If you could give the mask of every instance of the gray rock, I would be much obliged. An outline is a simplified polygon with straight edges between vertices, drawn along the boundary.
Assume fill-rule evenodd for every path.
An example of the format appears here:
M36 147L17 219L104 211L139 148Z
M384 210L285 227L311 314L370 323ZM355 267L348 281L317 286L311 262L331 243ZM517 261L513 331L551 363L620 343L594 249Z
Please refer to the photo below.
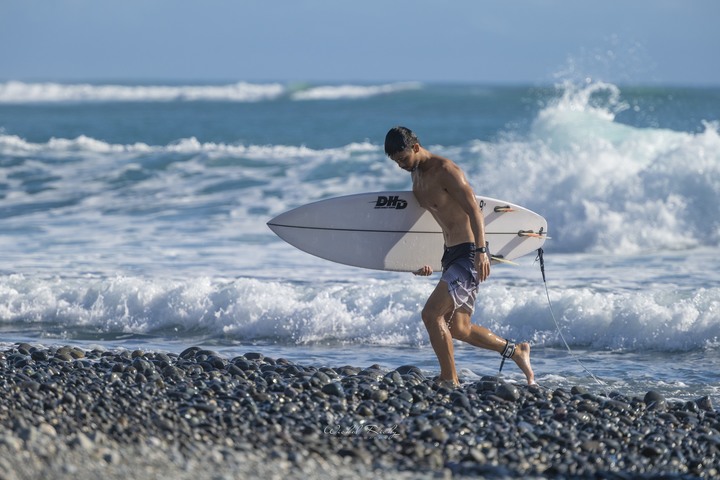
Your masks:
M518 389L513 385L505 383L501 383L497 388L495 394L500 398L504 400L514 402L520 399L520 393Z
M344 397L345 393L341 383L339 382L332 382L325 384L322 388L322 392L328 395L339 397Z
M644 402L649 410L663 410L666 408L667 404L665 397L661 394L655 391L648 391L644 398Z

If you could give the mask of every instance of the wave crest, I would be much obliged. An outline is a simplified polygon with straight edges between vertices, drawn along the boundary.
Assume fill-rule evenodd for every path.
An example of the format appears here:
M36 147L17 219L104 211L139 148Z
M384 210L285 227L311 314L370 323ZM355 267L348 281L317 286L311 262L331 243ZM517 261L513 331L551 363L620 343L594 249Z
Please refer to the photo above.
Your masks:
M0 323L5 330L17 328L27 332L40 327L46 335L52 337L143 335L156 335L173 339L202 337L229 342L268 341L291 345L303 345L337 343L409 346L428 345L429 341L420 317L420 311L433 286L425 282L373 281L355 284L331 283L313 286L247 278L225 281L202 278L180 281L131 277L117 277L100 280L45 280L12 275L0 277ZM711 313L720 306L720 288L709 288L683 294L665 290L652 292L621 291L608 294L584 288L569 288L553 301L566 339L574 346L591 346L596 349L679 351L702 349L719 341L720 328ZM561 347L555 326L550 320L544 296L539 289L489 285L477 307L477 314L488 328L505 337L531 340L537 345Z
M324 86L315 87L293 93L292 98L295 100L328 100L351 99L359 99L411 90L416 90L420 88L422 84L415 82L399 83L380 85L372 85L368 86L356 85Z
M260 84L244 82L222 85L154 85L68 84L50 82L38 83L29 83L17 81L0 82L0 103L15 104L69 102L137 102L210 101L251 102L270 101L287 97L293 100L321 100L360 99L417 89L422 85L415 82L398 83L378 85L341 85L313 86L298 90L279 83L268 83Z

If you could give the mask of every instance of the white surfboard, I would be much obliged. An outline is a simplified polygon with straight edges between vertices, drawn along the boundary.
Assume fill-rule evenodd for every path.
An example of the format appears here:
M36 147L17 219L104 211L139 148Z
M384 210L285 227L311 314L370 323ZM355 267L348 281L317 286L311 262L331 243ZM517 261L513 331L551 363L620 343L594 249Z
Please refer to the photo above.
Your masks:
M440 271L444 244L441 228L429 212L419 205L411 191L391 191L358 194L332 198L304 205L279 215L267 223L274 233L290 244L308 253L333 262L364 268L394 271L414 271L428 264L436 271ZM486 240L494 263L512 260L535 251L543 245L547 237L547 222L542 216L518 205L487 197L477 196L485 218Z

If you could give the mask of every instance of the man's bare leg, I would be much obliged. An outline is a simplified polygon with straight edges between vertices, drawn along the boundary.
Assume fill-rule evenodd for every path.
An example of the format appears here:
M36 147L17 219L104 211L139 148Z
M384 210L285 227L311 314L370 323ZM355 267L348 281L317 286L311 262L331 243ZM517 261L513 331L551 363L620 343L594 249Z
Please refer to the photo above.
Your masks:
M450 323L450 330L452 337L478 347L491 350L502 353L506 345L506 340L493 333L487 328L471 323L471 314L464 309L460 309L455 312ZM530 344L525 342L517 344L515 351L511 358L526 376L528 385L535 383L534 376L530 361Z
M454 359L453 337L446 319L454 308L454 303L448 292L446 281L440 281L428 300L422 312L422 318L429 335L431 344L440 364L440 380L450 382L454 385L459 385Z

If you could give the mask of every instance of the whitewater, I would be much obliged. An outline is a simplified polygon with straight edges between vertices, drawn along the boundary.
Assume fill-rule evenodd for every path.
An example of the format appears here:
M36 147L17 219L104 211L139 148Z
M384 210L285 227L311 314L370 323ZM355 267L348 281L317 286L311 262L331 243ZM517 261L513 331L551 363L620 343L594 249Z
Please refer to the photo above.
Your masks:
M273 235L264 223L281 212L322 198L371 191L410 189L410 178L384 157L382 142L387 129L400 123L414 129L427 149L460 163L477 193L522 204L547 218L551 237L545 248L548 293L559 325L554 323L537 263L528 255L518 267L496 266L479 295L475 320L508 338L531 341L537 380L548 385L583 384L601 389L640 392L653 388L681 398L718 394L720 319L720 210L720 89L625 88L599 81L550 87L506 87L404 83L368 85L249 84L179 85L30 83L13 81L0 83L0 326L3 341L179 351L190 345L208 345L231 356L253 350L306 363L397 366L412 363L431 373L438 369L419 313L436 280L336 265L297 251ZM498 356L459 345L455 354L465 380L497 372ZM518 380L520 372L504 369L505 376ZM605 382L598 386L583 366ZM572 351L568 352L559 335L559 326Z

